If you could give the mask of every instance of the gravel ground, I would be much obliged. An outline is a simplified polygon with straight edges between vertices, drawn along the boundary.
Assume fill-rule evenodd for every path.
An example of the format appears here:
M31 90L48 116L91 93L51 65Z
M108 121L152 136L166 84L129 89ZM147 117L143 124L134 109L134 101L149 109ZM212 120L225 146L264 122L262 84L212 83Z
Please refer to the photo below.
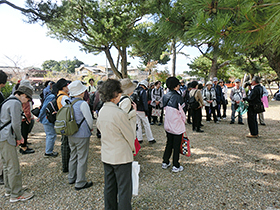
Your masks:
M152 125L152 130L157 143L151 146L145 139L139 154L134 158L141 164L139 195L132 198L133 209L260 209L271 210L280 209L280 134L279 130L280 124L279 110L280 102L270 102L270 107L265 113L266 126L259 126L260 139L248 139L244 137L248 134L247 116L243 117L245 125L229 124L230 119L224 120L219 124L209 123L207 125L203 116L204 133L198 133L192 132L191 126L187 125L187 133L191 141L192 151L191 157L180 156L181 165L185 168L183 172L177 173L172 173L170 168L166 170L161 169L161 165L166 139L163 126ZM28 185L30 191L34 191L35 197L29 201L10 204L9 199L4 197L4 186L0 186L0 209L104 209L103 194L104 181L103 174L103 166L100 160L100 140L93 136L91 138L87 177L94 183L93 187L79 191L74 190L74 186L68 184L67 174L61 172L61 156L54 158L44 158L45 136L42 125L37 122L33 130L35 134L30 137L31 147L37 152L29 155L19 155L24 185ZM55 145L55 151L60 152L60 136ZM228 106L228 118L230 115L230 106Z

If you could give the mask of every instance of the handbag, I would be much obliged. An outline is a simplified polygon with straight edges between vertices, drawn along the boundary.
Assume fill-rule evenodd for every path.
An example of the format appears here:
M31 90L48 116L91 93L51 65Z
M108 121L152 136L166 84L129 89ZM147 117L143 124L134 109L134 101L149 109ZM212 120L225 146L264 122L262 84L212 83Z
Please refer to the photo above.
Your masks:
M151 116L161 117L159 116L161 116L162 110L160 109L152 108L152 111Z
M38 107L33 109L32 108L31 112L34 116L38 117L40 112L40 109Z
M262 102L260 103L254 104L253 107L255 113L260 113L265 112L264 106Z
M137 136L134 143L135 148L135 152L134 156L136 156L141 148L141 146L137 138Z
M133 161L132 164L132 195L138 195L139 185L139 179L140 165L137 161Z
M190 143L190 141L187 136L185 132L182 136L182 139L180 149L180 153L183 155L188 157L191 156Z

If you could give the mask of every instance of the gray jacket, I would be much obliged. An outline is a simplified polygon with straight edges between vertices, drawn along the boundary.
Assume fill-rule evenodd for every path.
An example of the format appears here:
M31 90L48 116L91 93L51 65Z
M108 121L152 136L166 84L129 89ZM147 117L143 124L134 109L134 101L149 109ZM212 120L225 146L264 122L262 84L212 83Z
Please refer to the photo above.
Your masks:
M10 145L16 146L16 140L20 140L22 138L21 134L22 110L22 103L13 95L8 98L13 98L2 105L0 116L0 127L1 127L6 123L11 120L11 123L1 130L0 135L0 141L6 141L6 139Z

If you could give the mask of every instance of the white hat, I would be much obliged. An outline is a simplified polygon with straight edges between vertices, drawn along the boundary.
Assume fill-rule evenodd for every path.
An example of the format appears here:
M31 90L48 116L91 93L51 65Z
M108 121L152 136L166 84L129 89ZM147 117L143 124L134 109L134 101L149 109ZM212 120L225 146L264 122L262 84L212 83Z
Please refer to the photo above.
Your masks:
M147 80L143 80L138 84L141 85L142 85L146 87L147 89L148 87L148 81Z
M206 87L208 85L212 85L212 83L213 82L209 81L206 83Z
M83 85L81 81L77 80L72 82L68 85L68 86L70 94L70 96L77 96L86 91L87 89L88 88L84 85Z

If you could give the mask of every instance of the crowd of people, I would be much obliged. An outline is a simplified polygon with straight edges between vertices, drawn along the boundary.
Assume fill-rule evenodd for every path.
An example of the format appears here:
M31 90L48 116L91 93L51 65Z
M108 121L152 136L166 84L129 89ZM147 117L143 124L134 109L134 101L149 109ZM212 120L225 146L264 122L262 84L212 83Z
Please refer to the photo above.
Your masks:
M196 81L189 82L186 86L184 80L180 81L175 77L169 77L165 82L167 88L162 88L162 83L158 81L149 84L148 80L132 81L128 78L119 80L111 79L104 81L98 81L96 88L94 85L95 81L90 78L88 87L80 81L71 81L61 78L57 82L47 81L41 96L41 104L37 117L37 121L43 124L46 137L45 158L55 158L59 153L54 151L54 145L57 138L57 134L54 121L50 118L69 103L73 109L74 117L79 129L72 135L61 135L61 145L62 171L68 174L68 183L75 186L76 191L94 186L92 182L87 180L86 175L90 140L93 130L94 117L97 117L96 125L97 129L96 134L101 140L101 160L104 166L105 185L104 189L105 209L131 209L132 187L132 176L131 176L133 157L137 152L135 147L136 143L143 143L144 139L142 124L145 131L145 137L151 146L157 142L154 138L151 127L164 125L167 140L162 159L162 168L166 169L171 166L170 158L173 152L172 173L180 172L184 169L179 162L180 145L183 136L186 131L186 123L191 124L194 132L204 132L202 122L203 110L205 110L207 124L213 121L218 124L221 120L225 120L228 100L231 100L231 117L230 124L234 124L237 112L239 124L243 125L241 105L248 101L248 122L250 133L247 138L258 138L258 127L256 105L262 103L267 107L266 101L268 93L264 87L260 85L260 77L255 77L243 88L239 79L235 79L235 85L228 94L228 89L223 80L214 77L212 81L206 82L205 86ZM1 122L0 147L1 162L0 169L0 183L5 184L5 196L10 198L10 202L24 201L32 198L33 194L26 191L22 186L22 180L16 146L20 147L19 152L24 155L36 152L28 146L28 135L31 131L34 124L32 105L33 88L28 80L21 80L13 92L6 100L0 93L1 110L0 115ZM0 88L5 86L8 76L0 70ZM260 124L265 126L263 113L259 112ZM50 111L50 105L56 112Z

